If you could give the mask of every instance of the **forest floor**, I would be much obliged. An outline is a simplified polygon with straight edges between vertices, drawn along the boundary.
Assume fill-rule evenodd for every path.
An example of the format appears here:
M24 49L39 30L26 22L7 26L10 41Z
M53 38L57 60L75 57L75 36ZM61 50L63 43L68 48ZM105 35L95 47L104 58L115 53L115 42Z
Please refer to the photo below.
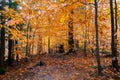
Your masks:
M6 68L7 72L3 75L0 75L0 80L120 80L120 73L117 72L109 66L111 63L111 58L106 58L102 57L101 60L101 64L104 69L103 70L103 75L98 77L97 74L97 66L95 56L89 56L85 57L82 55L80 54L85 54L82 51L77 54L66 55L62 54L57 54L59 53L54 54L38 55L31 58L26 62L27 61L22 61L14 63L12 67L8 67ZM42 66L40 66L37 64L41 61L42 61L46 64ZM120 63L120 60L119 61Z

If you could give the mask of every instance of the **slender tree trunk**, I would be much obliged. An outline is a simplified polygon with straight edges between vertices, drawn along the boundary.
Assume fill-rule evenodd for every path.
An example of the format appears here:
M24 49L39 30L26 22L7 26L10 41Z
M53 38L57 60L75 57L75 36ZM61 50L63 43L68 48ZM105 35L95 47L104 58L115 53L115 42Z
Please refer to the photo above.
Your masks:
M0 66L2 67L4 65L4 61L5 49L5 29L3 25L2 27L1 30L1 41L0 54ZM1 17L1 21L2 25L5 23L3 14ZM5 1L3 0L2 3L1 11L2 9L3 11L4 4L5 6Z
M10 67L12 63L12 59L13 49L13 41L14 40L10 39L12 35L12 34L9 33L9 37L8 46L8 64Z
M34 48L35 44L33 44L35 43L31 44L31 51L33 55L34 52ZM34 41L36 34L36 30L35 30L32 37L33 37L32 40L33 41ZM39 46L39 43L38 44ZM38 51L37 50L37 52L38 52Z
M8 65L11 66L12 64L12 60L14 60L13 56L14 46L14 40L11 39L12 35L9 31L9 35L8 46ZM8 3L9 7L10 8L16 10L17 10L17 4L16 2L14 6L11 4L15 3L11 1L13 0L9 0L9 5ZM11 28L13 27L9 26L10 29L13 29Z
M29 31L29 20L27 20L26 24L27 28L26 37L27 37L26 50L26 56L29 56L29 33L28 35Z
M87 40L86 42L87 36L87 30L85 30L84 33L84 56L87 56L86 50L87 44Z
M117 4L116 0L115 1L115 33L117 33L118 25L118 20L117 22L118 17L117 12L118 11L117 8ZM116 41L117 39L117 34L116 36ZM116 43L116 45L117 45L117 44Z
M99 48L99 40L98 27L98 4L97 0L94 0L95 4L95 22L96 34L96 55L98 67L98 75L101 75L102 74L102 70L100 61Z
M73 14L73 10L71 10L70 20L68 24L68 45L69 51L68 49L68 54L76 52L74 50L74 38L73 40L74 36L73 31L74 33L73 28L73 20L72 16Z
M13 45L17 46L15 47L15 51L18 51L18 47L17 44L18 46L18 42L19 41L15 40L15 44ZM16 61L17 61L19 60L19 56L17 52L17 55L14 57L16 57Z
M110 0L110 13L111 13L111 50L112 50L112 66L117 69L116 70L118 70L118 59L117 59L117 45L116 45L116 41L115 41L117 37L117 36L115 36L115 33L117 31L117 28L115 29L115 26L114 26L114 9L113 9L113 0ZM116 21L118 21L116 20ZM117 23L116 24L117 25ZM117 17L117 16L116 16ZM116 27L117 27L117 26Z
M115 35L116 33L115 38L115 51L117 55L117 32L118 26L117 23L118 25L117 16L118 18L117 11L117 4L116 0L115 1ZM117 71L119 71L118 67L117 69L116 67ZM118 64L118 66L119 66L119 65Z
M42 38L43 37L39 36L39 41L38 48L39 54L42 53L43 49L42 42Z
M48 38L48 53L50 54L51 53L50 48L50 35Z
M87 22L85 23L84 36L84 56L87 56L86 50L87 44L87 39L86 41L87 37ZM85 13L85 21L87 21L87 13Z
M5 49L5 28L3 26L1 29L1 42L0 55L0 66L3 66L4 62Z
M12 44L13 44L11 39L10 39L12 35L12 33L11 35L9 31L9 35L8 46L8 66L11 66L12 62ZM11 0L9 0L9 8L11 8ZM11 28L11 26L8 27Z
M48 53L50 54L51 53L50 48L50 41L51 43L50 38L50 27L48 25L48 33L49 31L48 40ZM50 15L48 18L49 25L51 25Z

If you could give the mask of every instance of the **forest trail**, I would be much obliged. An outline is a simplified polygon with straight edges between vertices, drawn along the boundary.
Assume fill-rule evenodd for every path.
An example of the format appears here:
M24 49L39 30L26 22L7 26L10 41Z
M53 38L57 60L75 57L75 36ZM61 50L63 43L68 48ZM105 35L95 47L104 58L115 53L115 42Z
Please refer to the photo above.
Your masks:
M90 56L86 57L82 56L83 52L79 52L81 53L68 55L60 54L50 54L35 56L32 58L27 62L21 63L21 62L18 64L14 64L17 66L9 67L8 68L9 71L4 75L1 75L0 78L0 80L91 80L96 78L94 76L93 78L90 76L95 75L96 75L97 68L93 68L97 66L96 63L95 58L94 56ZM101 80L107 79L108 76L108 80L111 76L109 73L109 75L101 77L100 80L103 79ZM103 58L102 61L103 59L102 64L104 64L105 65L107 61L107 64L111 62L109 62L110 60L108 59L104 60ZM41 66L37 64L41 61L45 63L45 65Z

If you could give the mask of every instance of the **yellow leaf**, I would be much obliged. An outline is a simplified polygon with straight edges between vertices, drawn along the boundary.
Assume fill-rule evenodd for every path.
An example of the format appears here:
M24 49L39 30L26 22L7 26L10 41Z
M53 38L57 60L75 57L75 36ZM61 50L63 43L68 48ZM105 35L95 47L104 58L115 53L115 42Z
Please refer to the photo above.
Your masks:
M66 0L60 0L60 2L64 2Z
M62 16L60 20L61 23L64 23L65 21L65 16Z
M91 0L92 3L94 3L94 0Z

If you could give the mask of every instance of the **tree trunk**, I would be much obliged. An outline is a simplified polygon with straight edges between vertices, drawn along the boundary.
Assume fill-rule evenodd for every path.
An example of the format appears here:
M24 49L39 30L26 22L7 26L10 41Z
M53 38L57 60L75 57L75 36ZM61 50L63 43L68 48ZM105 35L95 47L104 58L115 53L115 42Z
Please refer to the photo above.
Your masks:
M84 36L84 56L87 56L86 50L87 46L87 39L86 41L87 37L87 22L85 23ZM85 21L87 21L87 13L85 13ZM86 8L85 7L85 9L86 9Z
M87 32L86 28L82 30L85 30L83 31L84 41L83 48L84 46L84 56L87 56L86 50L87 44L87 40L86 42L87 36Z
M68 54L73 53L75 52L74 47L74 41L73 37L74 39L73 28L73 20L72 16L73 14L73 10L71 10L70 20L68 24L68 45L69 51L68 49Z
M1 29L1 42L0 55L0 66L3 66L4 62L4 58L5 50L5 28L3 26Z
M8 46L8 65L11 66L12 64L12 60L14 60L13 56L14 46L14 40L11 39L12 35L9 31L9 35ZM9 7L10 8L11 8L15 10L17 10L17 3L12 2L12 0L9 0L9 5L8 3ZM11 28L13 27L9 26L10 29L13 29ZM13 3L14 5L15 6L12 5Z
M29 47L30 49L29 44L29 20L27 20L26 24L27 28L26 35L27 39L26 48L26 56L29 56Z
M96 55L98 67L98 75L101 75L102 74L102 70L100 61L99 48L99 40L98 27L98 4L97 0L94 0L95 4L95 22L96 34Z
M115 39L118 37L115 36L115 32L118 30L116 29L115 31L114 21L114 13L113 4L113 0L110 0L110 6L111 20L111 43L112 57L112 66L117 69L115 70L118 70L118 65L117 52L117 47ZM117 26L117 23L116 24Z
M115 1L115 35L116 33L115 38L115 51L117 55L117 32L118 26L117 23L118 25L117 16L118 18L117 11L117 4L116 0ZM119 68L116 68L117 71L119 71ZM119 66L119 65L118 64L118 66Z
M4 25L1 29L1 41L0 54L0 66L2 67L4 65L4 61L5 49L5 30ZM1 22L3 26L5 22L3 18L4 18L3 14L1 17ZM5 6L5 1L3 0L2 3L1 11L2 9L3 11L4 4Z
M10 34L9 35L8 47L8 65L11 66L12 64L12 60L13 48L13 41L14 40L10 39L12 35Z
M50 54L51 53L50 48L50 35L48 38L48 53Z

